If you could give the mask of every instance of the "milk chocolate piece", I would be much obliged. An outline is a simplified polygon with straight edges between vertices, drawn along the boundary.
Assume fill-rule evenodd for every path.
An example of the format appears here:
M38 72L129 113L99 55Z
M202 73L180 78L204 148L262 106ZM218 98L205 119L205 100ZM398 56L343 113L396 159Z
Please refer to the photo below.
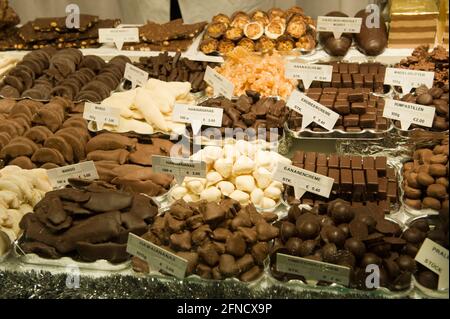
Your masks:
M329 156L328 163L328 167L333 168L339 168L339 156L336 154L330 154Z
M373 169L369 169L364 172L366 172L367 188L368 192L370 192L374 193L378 191L378 180L377 171Z
M358 170L362 169L362 156L351 156L351 169L354 170Z
M384 156L379 156L375 158L375 168L383 177L386 173L387 163L387 158Z
M339 157L339 166L342 170L342 168L346 168L350 169L351 167L351 160L350 156L346 155Z
M379 177L378 180L378 198L379 200L383 200L386 199L387 195L388 182L386 177Z
M351 192L352 190L353 183L352 172L350 169L341 169L340 172L341 186L341 190L345 192Z

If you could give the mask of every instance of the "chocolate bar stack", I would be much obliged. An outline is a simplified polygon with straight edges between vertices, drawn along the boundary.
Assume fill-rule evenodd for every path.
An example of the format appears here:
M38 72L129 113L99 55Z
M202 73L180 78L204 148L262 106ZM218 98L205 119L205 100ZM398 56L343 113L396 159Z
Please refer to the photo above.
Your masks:
M308 97L334 111L340 115L335 125L334 129L354 133L361 132L366 129L373 129L379 131L386 131L389 127L389 121L382 116L385 102L383 98L371 95L369 88L333 87L328 87L324 88L310 88L305 93ZM301 130L302 124L302 115L292 110L288 120L288 128L295 131ZM316 132L326 132L327 130L315 123L311 123L306 127Z
M387 158L383 156L377 157L349 155L341 155L333 154L327 155L323 153L296 151L292 160L294 166L326 176L334 179L333 188L329 199L310 193L306 193L299 201L303 204L316 205L336 199L342 199L351 202L354 207L365 205L375 205L387 213L389 213L390 203L396 203L398 199L397 191L398 187L397 177L394 168L388 167ZM295 200L294 191L291 186L286 189L285 197L290 204Z
M139 51L169 51L182 52L187 50L192 43L194 38L200 33L202 32L206 25L206 22L202 22L193 24L184 24L182 19L178 19L163 24L159 24L154 22L149 21L144 25L139 28L140 43L126 43L123 47L124 50Z
M6 50L10 49L21 50L25 50L38 49L46 47L67 48L92 48L99 47L98 36L98 30L101 28L115 28L121 21L117 19L110 19L100 20L97 16L81 14L79 28L68 28L66 22L67 17L43 18L39 18L28 22L10 34L10 45L0 47L0 50Z

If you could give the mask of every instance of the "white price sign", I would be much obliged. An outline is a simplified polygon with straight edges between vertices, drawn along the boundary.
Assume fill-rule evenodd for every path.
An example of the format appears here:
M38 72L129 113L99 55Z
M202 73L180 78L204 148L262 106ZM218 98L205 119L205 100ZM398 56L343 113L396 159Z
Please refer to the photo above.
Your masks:
M430 72L413 70L397 68L391 68L387 67L385 73L384 84L389 85L402 86L402 93L406 94L410 92L412 88L416 88L422 85L424 85L430 88L433 86L434 76L435 76L434 72Z
M333 32L335 38L337 39L341 37L342 33L360 33L362 22L362 18L340 17L318 16L317 23L317 31L322 32Z
M438 289L449 289L449 250L440 245L433 241L427 238L423 243L418 252L415 258L415 260L423 265L438 275L439 274Z
M100 28L98 32L99 36L99 43L114 43L119 51L121 50L125 42L139 42L139 28Z
M416 104L404 102L387 98L385 100L385 106L383 112L383 117L391 119L398 120L401 122L401 129L406 130L413 124L414 124L426 127L432 127L434 117L435 113L435 107Z
M277 271L297 275L303 276L308 280L326 281L348 286L350 279L350 268L333 264L311 260L304 258L286 255L286 254L277 253L276 264Z
M294 187L295 194L296 198L301 198L305 192L310 192L324 197L329 198L333 185L334 179L329 177L296 167L296 166L278 163L276 169L273 173L273 179L287 185Z
M136 86L139 86L144 87L149 77L149 73L127 62L124 74L124 78L128 80L132 83L132 89L136 88Z
M304 130L310 123L314 122L328 130L331 131L335 125L339 117L339 114L333 111L308 97L304 94L296 90L290 95L286 104L288 107L299 113L303 115L302 121L302 125L301 129Z
M230 99L232 98L234 90L234 86L233 83L210 67L208 66L207 66L204 77L204 81L213 88L214 92L214 94L222 95L227 98Z
M114 126L119 126L120 116L121 111L119 108L115 108L104 105L95 104L95 103L86 102L84 106L83 118L90 121L95 121L99 130L102 130L104 125L106 124Z
M152 168L155 173L163 173L173 175L180 186L186 176L201 178L206 178L206 163L202 161L194 161L189 159L181 158L174 158L162 156L154 155L152 157Z
M331 82L333 67L329 65L313 64L306 64L288 61L285 66L285 77L292 79L302 80L304 85L305 89L309 89L312 81Z
M200 131L202 125L217 127L221 127L222 124L223 110L222 108L206 107L193 105L181 104L175 103L172 118L173 122L190 123L194 134L197 135Z
M100 179L93 160L76 164L47 170L47 173L50 183L54 189L62 188L69 184L68 180L71 178L79 178L87 180L91 180Z
M166 272L178 278L182 279L185 277L188 261L158 246L131 233L130 232L128 239L126 251L132 255L140 258L147 262L150 266L156 270Z

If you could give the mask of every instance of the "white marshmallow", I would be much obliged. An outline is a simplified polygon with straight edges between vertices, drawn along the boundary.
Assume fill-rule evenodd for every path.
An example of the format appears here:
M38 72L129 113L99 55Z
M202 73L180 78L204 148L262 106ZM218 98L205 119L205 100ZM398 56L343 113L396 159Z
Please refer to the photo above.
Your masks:
M251 193L250 196L251 200L254 205L259 206L261 205L261 202L264 196L264 194L263 190L259 188L255 188Z
M236 161L233 166L233 170L232 171L234 175L243 175L252 173L253 169L254 169L255 165L254 161L248 157L244 155L241 155Z
M176 186L171 192L171 196L174 200L178 200L182 198L186 195L188 191L187 188L180 186Z
M223 148L223 154L225 158L229 158L230 159L234 162L241 154L240 154L238 149L234 146L236 145L226 144Z
M207 182L206 187L214 185L223 180L222 175L215 171L210 171L212 172L208 172L206 176Z
M222 181L218 183L217 186L219 188L223 195L228 196L235 190L235 188L234 184L228 181Z
M264 197L261 202L261 203L260 207L264 209L268 209L273 208L276 206L276 202L274 200L270 198Z
M187 195L183 196L183 200L186 202L195 202L200 200L200 197L198 195L192 194L185 194Z
M199 195L204 189L205 185L199 180L192 180L185 183L188 190L195 194Z
M268 187L272 181L272 175L270 171L263 167L258 167L253 173L253 177L256 179L257 185L259 188L264 189Z
M247 205L249 202L250 196L246 193L239 190L236 190L230 194L229 197L237 201L242 205Z
M255 188L256 187L254 178L250 175L241 175L236 177L236 188L239 190L251 193Z
M236 143L236 147L242 155L245 155L249 157L250 158L254 158L257 148L256 146L244 140L238 140Z
M279 188L273 187L269 187L264 190L264 196L270 198L274 200L276 200L280 199L281 195L281 191Z
M258 150L258 151L255 156L255 162L258 167L263 167L270 168L271 166L271 161L270 152L266 151Z
M224 178L228 178L231 176L232 172L233 164L233 160L230 158L220 158L214 162L214 169Z
M272 181L270 185L267 187L274 187L280 189L280 191L283 191L284 189L284 187L282 183L277 181Z
M215 146L206 146L203 150L203 160L207 163L212 163L223 156L223 151L221 147Z
M206 189L202 192L201 191L200 198L201 200L205 200L209 202L216 202L220 200L222 196L222 194L220 190L216 187L214 186Z

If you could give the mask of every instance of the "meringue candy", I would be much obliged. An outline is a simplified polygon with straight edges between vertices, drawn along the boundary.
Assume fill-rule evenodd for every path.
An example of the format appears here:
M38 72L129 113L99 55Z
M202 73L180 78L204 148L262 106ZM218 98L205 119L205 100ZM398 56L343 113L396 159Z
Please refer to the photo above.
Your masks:
M272 181L272 175L270 171L263 167L260 167L253 172L253 176L255 179L259 188L263 189L268 188Z
M283 191L284 189L284 187L282 183L277 181L272 181L270 185L267 187L274 187L280 189L280 191Z
M241 175L236 177L236 188L239 190L251 193L255 188L256 187L254 178L250 175Z
M198 195L192 194L186 194L182 199L186 202L195 202L200 200L200 197Z
M251 192L250 197L250 198L252 202L255 206L260 206L263 198L264 197L264 193L262 189L258 188L256 188Z
M269 187L264 190L264 196L268 198L270 198L274 200L277 200L281 198L281 191L279 188L273 187Z
M234 145L226 144L223 148L223 153L224 157L232 160L233 162L241 155L239 151Z
M186 186L188 190L195 194L200 195L200 194L204 189L204 183L198 179L194 180L186 181Z
M220 158L214 162L214 169L224 178L228 178L231 176L232 172L233 164L233 160L230 158Z
M260 207L260 208L264 209L268 209L273 208L276 206L276 202L272 199L267 197L264 197L261 202Z
M236 190L230 194L229 197L237 201L242 205L247 205L249 202L250 197L248 194L244 192L239 190Z
M255 162L258 167L262 167L269 168L271 167L271 159L270 152L266 151L263 151L259 150L255 155Z
M222 175L215 171L209 171L206 176L207 182L206 187L211 186L212 186L223 180Z
M233 166L233 170L232 171L234 175L243 175L252 173L253 169L254 169L255 165L254 161L247 156L243 155L241 155L236 161Z
M205 200L209 202L216 202L220 200L222 196L222 194L220 190L217 187L213 186L211 187L210 187L201 192L200 197L201 200Z
M240 154L247 156L251 158L254 158L255 154L257 151L257 147L254 145L244 140L238 140L236 143L236 148L239 150Z
M180 186L175 186L171 192L171 196L174 200L178 200L184 197L188 193L188 189L186 187Z
M222 157L223 153L223 151L221 147L215 146L206 146L203 150L203 161L205 161L207 163L212 163Z
M222 193L223 195L228 196L234 191L235 191L235 188L234 184L228 181L221 181L216 185Z

